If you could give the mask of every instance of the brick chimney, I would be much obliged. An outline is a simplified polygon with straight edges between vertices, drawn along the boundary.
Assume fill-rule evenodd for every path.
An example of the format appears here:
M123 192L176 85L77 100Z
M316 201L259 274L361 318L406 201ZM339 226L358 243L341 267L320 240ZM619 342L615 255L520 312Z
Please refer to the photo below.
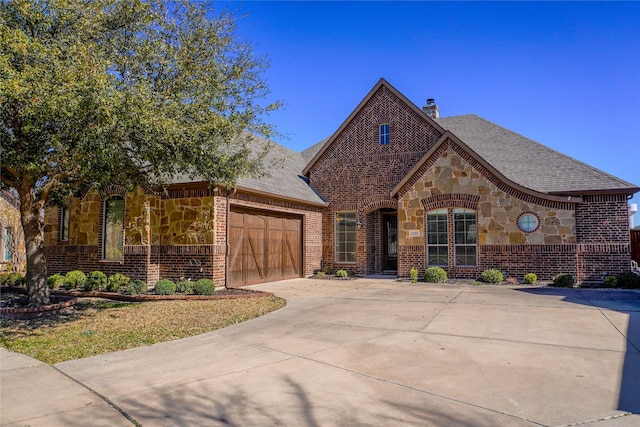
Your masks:
M439 118L439 110L438 106L435 102L435 99L432 98L428 98L424 107L423 105L423 110L429 117L434 118L434 119Z

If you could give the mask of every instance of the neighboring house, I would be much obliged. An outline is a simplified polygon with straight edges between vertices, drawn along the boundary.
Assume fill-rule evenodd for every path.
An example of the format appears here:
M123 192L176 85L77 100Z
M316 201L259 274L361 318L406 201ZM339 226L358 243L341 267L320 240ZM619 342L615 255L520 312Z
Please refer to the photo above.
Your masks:
M240 180L235 189L208 188L206 183L177 178L165 193L143 192L127 193L116 185L102 194L93 192L71 201L66 209L48 209L45 235L49 272L98 269L110 273L117 271L155 283L158 278L211 277L220 285L239 286L312 274L314 270L327 266L367 274L386 273L406 277L413 266L423 272L429 265L445 267L450 277L475 278L486 268L497 268L516 278L532 271L545 280L559 273L572 273L581 283L630 269L630 238L627 199L640 188L474 115L440 118L433 99L421 110L382 78L331 137L300 153L276 145L271 157L285 157L284 168L272 169L266 178Z
M18 196L14 192L7 190L0 190L0 272L24 272L26 257L20 214L20 204Z

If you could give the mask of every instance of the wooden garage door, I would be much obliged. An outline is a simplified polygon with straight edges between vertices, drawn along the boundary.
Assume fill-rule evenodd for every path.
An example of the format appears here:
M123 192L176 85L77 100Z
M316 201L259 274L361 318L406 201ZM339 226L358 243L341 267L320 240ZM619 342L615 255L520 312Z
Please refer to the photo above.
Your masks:
M296 217L255 211L231 210L229 221L229 242L230 248L227 279L230 286L242 286L284 279L300 277L302 257L301 252L301 217Z

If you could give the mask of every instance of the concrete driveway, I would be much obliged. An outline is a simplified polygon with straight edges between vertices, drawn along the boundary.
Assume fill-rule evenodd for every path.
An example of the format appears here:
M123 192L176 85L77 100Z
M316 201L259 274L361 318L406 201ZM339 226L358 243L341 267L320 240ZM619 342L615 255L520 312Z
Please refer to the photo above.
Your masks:
M640 399L640 291L619 291L414 284L375 279L344 281L297 279L256 286L288 299L286 308L238 325L196 337L48 366L2 349L2 425L83 426L91 425L200 426L232 425L237 426L347 426L351 425L522 426L583 424L601 426L640 426Z

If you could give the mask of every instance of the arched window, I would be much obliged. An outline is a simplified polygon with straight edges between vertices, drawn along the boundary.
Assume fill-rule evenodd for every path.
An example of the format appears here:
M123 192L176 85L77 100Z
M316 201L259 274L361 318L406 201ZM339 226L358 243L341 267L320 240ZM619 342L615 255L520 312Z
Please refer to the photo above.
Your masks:
M123 255L124 205L124 199L120 196L111 196L104 201L103 212L102 256L103 260L116 261L121 260Z

